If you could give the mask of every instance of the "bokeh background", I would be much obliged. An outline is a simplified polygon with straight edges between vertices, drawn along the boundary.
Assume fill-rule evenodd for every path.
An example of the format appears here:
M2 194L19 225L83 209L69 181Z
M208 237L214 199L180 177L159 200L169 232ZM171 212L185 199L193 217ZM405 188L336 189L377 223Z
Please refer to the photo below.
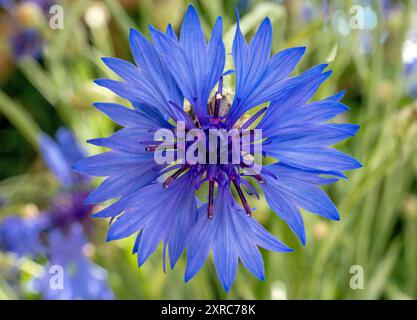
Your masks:
M304 214L307 230L307 246L303 247L284 223L271 212L262 198L257 204L256 216L267 228L296 251L290 254L264 253L267 280L259 281L241 267L231 293L225 294L217 279L211 260L189 284L183 284L184 256L174 270L162 271L161 247L142 268L138 269L136 259L131 253L134 239L105 243L107 222L88 218L89 227L83 229L84 242L69 248L55 248L67 258L75 256L69 271L75 274L88 269L74 286L97 286L97 280L110 294L96 298L144 299L417 299L417 1L369 0L342 1L302 0L283 1L229 0L192 1L174 0L73 0L69 1L39 0L0 0L0 224L13 217L18 217L17 230L11 237L21 246L29 246L32 240L22 235L27 233L23 226L49 214L58 206L63 193L70 193L48 167L39 144L41 133L53 137L60 126L72 130L88 154L100 153L100 148L85 144L86 139L107 136L118 129L109 119L91 106L92 102L118 100L113 94L93 84L92 79L113 76L99 59L103 56L113 56L131 60L128 44L128 28L135 27L148 36L147 25L151 24L163 30L170 21L177 32L188 3L193 3L199 12L208 35L217 15L224 16L225 42L230 50L235 28L234 7L240 8L242 31L249 38L265 16L269 16L274 27L273 53L290 46L307 46L307 52L296 72L306 69L315 64L327 62L334 75L321 87L317 98L323 98L342 89L348 90L343 101L352 109L339 120L360 124L361 129L356 137L336 146L360 160L365 166L326 190L339 208L341 215L341 222L326 221L316 215ZM35 285L55 257L50 254L22 254L0 242L0 299L32 299L55 298ZM51 14L49 8L55 4L61 5L64 11L64 28L55 30L50 27ZM363 289L356 290L351 287L353 266L361 266L364 277ZM67 298L95 298L94 294L82 295L83 288L68 293ZM51 230L46 241L53 241Z

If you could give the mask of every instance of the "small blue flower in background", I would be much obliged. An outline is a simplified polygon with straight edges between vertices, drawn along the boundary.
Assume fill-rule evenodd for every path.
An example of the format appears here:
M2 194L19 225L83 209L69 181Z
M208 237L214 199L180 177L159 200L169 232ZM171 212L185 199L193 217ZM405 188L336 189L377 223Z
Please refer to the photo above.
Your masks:
M40 293L44 299L52 300L73 299L113 299L113 294L107 285L107 274L105 270L91 262L84 252L89 243L85 236L84 230L81 225L74 223L66 230L55 229L48 235L49 247L49 261L42 276L34 280L32 284L32 289ZM56 279L52 279L55 275ZM62 276L62 279L58 278Z
M20 257L26 256L33 257L41 254L45 254L45 247L40 235L45 228L47 223L44 218L34 217L23 218L16 216L9 216L2 220L0 227L0 250L14 253Z
M56 135L55 140L43 133L39 139L39 144L44 161L50 170L60 182L61 190L52 203L48 211L49 218L54 226L62 229L66 228L75 222L80 223L84 226L87 231L90 227L90 221L89 216L93 206L85 206L84 201L90 191L90 180L88 177L78 174L71 170L71 165L86 156L85 151L70 131L65 128L58 128Z
M255 183L260 186L270 206L281 219L285 221L305 245L306 239L300 208L333 220L339 220L337 208L319 186L345 178L343 171L360 168L361 164L351 157L329 146L355 135L358 125L336 124L326 122L349 109L340 102L343 92L319 101L310 101L320 86L331 74L326 65L318 65L297 76L290 76L306 50L302 47L286 49L271 57L272 27L268 17L264 20L249 44L245 41L238 22L232 52L235 68L236 86L233 102L220 109L227 101L223 86L226 52L222 37L222 17L216 20L210 40L206 41L196 10L191 5L185 16L179 38L169 25L165 33L150 27L152 43L136 30L130 31L130 45L135 64L115 58L103 58L104 63L123 80L99 79L96 83L111 90L131 103L135 109L112 103L96 103L95 107L125 128L106 138L93 139L88 142L113 150L81 160L73 166L76 171L89 175L106 177L104 181L87 199L87 203L92 204L119 198L111 205L94 215L101 218L112 218L107 240L119 239L138 233L134 247L140 267L163 241L163 264L167 252L172 268L188 246L185 280L191 279L201 268L212 250L218 276L225 290L229 291L235 278L239 261L259 279L264 279L263 260L258 247L279 252L292 251L266 230L254 219L248 197L258 194L251 186ZM184 121L187 129L238 128L239 132L260 120L256 128L263 130L263 154L280 161L263 167L261 173L250 176L243 175L244 164L226 164L206 165L187 162L175 166L161 165L155 162L153 152L159 147L153 140L154 131L161 128L174 130L177 122ZM207 201L199 208L195 192L204 183L209 187ZM242 119L254 108L267 103L270 105L254 113L245 123ZM184 98L191 104L191 111L184 111ZM232 190L236 191L239 201L232 194Z
M402 60L404 64L404 75L407 93L408 93L410 97L417 98L417 24L414 23L409 30L402 49Z
M46 134L40 134L39 143L43 158L45 162L51 171L57 178L63 188L71 188L75 186L80 187L80 183L89 182L87 177L77 174L71 170L71 165L78 160L83 158L86 154L81 145L76 140L71 132L64 128L59 128L56 134L56 140L54 140Z
M239 11L244 12L248 11L250 8L252 4L252 1L250 0L237 0L236 5L239 10Z
M415 61L405 66L405 70L406 90L410 97L416 98L417 96L417 60L415 60Z
M38 27L35 23L36 19L48 19L50 7L56 2L52 0L23 0L19 1L11 0L0 0L0 9L4 9L8 14L9 23L13 26L12 32L9 36L9 43L11 51L16 61L27 57L38 59L42 57L42 47L44 43L44 40ZM29 21L19 21L19 17L27 20ZM23 13L19 15L19 10Z
M52 200L48 208L41 214L27 218L15 216L6 217L0 224L0 250L12 252L21 257L28 257L32 258L47 257L49 263L45 267L45 272L38 278L33 280L32 288L35 292L40 293L43 299L112 299L113 295L107 283L107 274L103 269L91 262L84 249L89 245L87 235L91 229L90 217L92 206L85 206L84 202L89 192L89 179L70 170L71 165L76 161L84 157L85 153L71 132L64 128L60 128L56 135L56 141L45 134L41 135L39 139L40 148L45 162L60 183L61 190ZM48 271L55 264L63 269L63 288L56 288L50 285L52 275Z
M14 33L10 39L11 49L12 47L13 56L18 60L25 57L31 57L37 59L41 56L42 50L42 45L43 41L41 36L37 30L33 29L20 29L22 30L15 29Z

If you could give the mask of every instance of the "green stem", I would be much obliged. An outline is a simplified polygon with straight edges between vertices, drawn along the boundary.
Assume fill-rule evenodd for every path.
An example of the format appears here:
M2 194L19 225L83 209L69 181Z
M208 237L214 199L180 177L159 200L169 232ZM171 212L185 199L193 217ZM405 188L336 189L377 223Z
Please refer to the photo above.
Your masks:
M118 1L106 0L104 0L105 3L114 17L115 21L119 28L122 32L122 34L126 35L126 40L127 38L127 31L131 28L135 27L135 23L134 22L126 12L123 8Z
M52 106L56 106L55 105L57 101L56 88L55 84L52 82L48 74L44 71L42 69L38 62L32 59L23 59L19 64L19 68L25 76L31 83L43 96Z
M38 138L41 131L40 129L29 113L17 102L9 98L4 92L0 91L0 111L21 133L26 139L33 147L34 149L38 150Z

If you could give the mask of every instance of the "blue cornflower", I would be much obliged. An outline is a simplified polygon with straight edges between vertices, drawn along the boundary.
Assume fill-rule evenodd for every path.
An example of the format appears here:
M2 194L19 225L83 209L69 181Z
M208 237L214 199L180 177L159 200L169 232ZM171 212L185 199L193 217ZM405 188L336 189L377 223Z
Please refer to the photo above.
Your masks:
M36 21L39 19L45 19L49 18L49 13L50 7L56 2L53 0L0 0L0 9L4 9L8 15L6 16L13 28L8 40L13 57L17 60L28 57L36 59L40 58L42 55L42 47L44 43L44 40Z
M41 11L45 16L49 14L50 7L54 5L55 1L56 0L0 0L0 8L4 8L6 10L11 11L15 9L17 5L31 4L36 5Z
M56 196L47 213L49 224L46 229L48 242L47 253L49 260L45 273L38 279L34 281L34 286L44 299L111 299L113 295L107 284L107 276L105 270L91 262L85 254L84 249L89 243L86 236L91 227L88 219L93 206L85 206L84 202L88 194L89 186L89 181L86 177L73 172L70 168L73 163L85 157L85 151L70 131L65 128L61 128L56 132L56 141L45 134L40 135L39 142L44 161L59 181L63 190ZM50 286L51 275L48 271L50 267L59 264L63 269L63 288L54 288Z
M74 173L71 169L71 165L77 161L85 157L86 155L84 148L81 146L73 135L68 129L62 127L57 130L56 136L56 140L54 140L46 134L40 134L39 143L42 155L45 162L48 167L58 180L63 188L68 189L75 187L81 188L85 182L90 182L85 176Z
M94 215L101 218L112 218L107 240L119 239L138 233L134 247L140 267L163 241L164 268L167 249L172 268L188 246L185 280L189 280L201 269L211 250L219 278L225 290L229 290L234 280L239 260L258 278L264 279L264 266L258 246L279 252L291 251L258 223L253 217L247 197L258 193L253 184L260 185L270 206L291 228L305 244L305 234L300 208L334 220L340 219L336 207L319 186L337 181L338 177L345 177L342 171L359 168L360 163L346 154L328 147L355 134L358 129L356 125L326 123L349 108L341 103L342 92L320 101L310 102L317 89L330 75L326 65L318 65L297 76L290 76L305 51L302 47L286 49L271 57L272 27L268 17L264 20L248 45L240 29L238 16L232 53L235 69L236 86L233 101L223 86L223 77L232 73L224 71L226 53L222 38L222 17L216 20L210 40L206 41L197 12L191 5L185 16L179 39L170 24L164 34L150 26L152 43L136 30L130 31L130 46L135 64L115 58L103 58L104 63L123 80L99 79L96 83L111 90L131 103L135 109L112 103L96 103L95 107L107 115L124 128L107 138L92 139L88 142L113 150L81 160L73 166L76 171L89 175L107 177L100 186L88 196L87 203L91 204L119 198L111 205ZM179 122L185 123L186 130L237 129L240 135L250 126L262 130L263 155L274 158L279 162L263 167L261 172L248 176L245 172L250 171L241 157L239 163L205 164L186 161L172 165L156 162L153 153L159 149L161 141L154 141L154 131L163 128L174 132ZM208 186L208 200L200 206L195 193L203 184ZM257 111L248 119L246 113L266 103L270 105ZM176 150L177 145L173 143L170 150ZM237 202L231 191L236 191Z
M81 225L74 223L66 230L55 229L50 232L48 236L48 240L50 244L48 249L49 261L43 274L34 280L32 286L35 291L40 293L44 299L51 300L74 299L113 299L113 294L107 285L107 272L96 264L92 263L86 254L88 250L88 241ZM57 279L50 279L53 277Z
M62 127L57 130L55 140L45 134L41 134L39 138L39 144L44 161L50 170L55 176L60 183L61 189L59 193L53 201L48 211L49 218L53 227L65 228L75 222L82 223L86 228L90 227L88 218L92 208L91 206L85 206L84 201L91 189L89 184L90 179L71 170L71 165L86 156L85 150L78 142L70 130Z
M85 157L85 153L71 132L64 128L60 128L56 135L56 141L45 134L41 135L39 139L40 148L45 162L60 182L61 190L52 200L50 205L42 214L25 218L14 216L7 217L0 224L0 250L16 253L20 257L24 256L40 260L49 259L43 274L33 280L33 290L37 292L45 299L111 299L113 295L107 283L107 274L102 268L90 261L85 252L89 245L87 236L91 228L89 216L93 206L85 206L84 202L89 192L88 179L84 176L75 173L70 170L70 166L76 161ZM52 276L61 277L62 286L51 286ZM59 266L63 273L58 275L51 269L55 266Z
M417 44L417 27L413 26L409 30L402 49L402 60L404 64L404 75L406 87L407 94L413 98L417 97L417 56L416 52Z
M47 220L39 216L25 218L17 216L8 216L1 221L0 226L0 250L14 253L20 257L26 256L29 257L33 257L41 254L45 254L45 247L40 235L47 225Z
M27 29L23 29L17 28L14 32L10 39L10 44L14 58L18 60L22 58L28 57L32 57L36 59L41 56L43 39L39 32L37 30L29 28Z

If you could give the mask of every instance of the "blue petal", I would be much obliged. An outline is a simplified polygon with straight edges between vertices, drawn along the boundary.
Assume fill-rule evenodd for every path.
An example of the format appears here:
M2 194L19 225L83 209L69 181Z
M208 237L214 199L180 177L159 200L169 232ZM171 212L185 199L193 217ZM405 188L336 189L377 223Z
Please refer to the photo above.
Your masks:
M127 153L139 154L143 154L149 157L150 153L146 151L146 147L151 140L153 145L154 137L154 132L147 129L135 128L124 128L119 130L109 137L105 138L100 138L88 140L87 142L94 145L113 149L115 151L119 151Z
M151 105L156 102L151 96L145 93L138 90L130 85L123 82L109 79L98 79L93 81L98 85L106 88L110 90L121 97L133 103L142 103Z
M177 40L178 42L178 38L177 35L173 29L172 25L170 24L168 24L165 34L174 40Z
M52 172L58 179L62 185L67 187L72 185L73 181L71 174L70 168L68 162L58 144L53 141L49 136L45 134L41 134L39 138L39 143L41 152L44 160L47 165Z
M248 46L240 28L239 14L236 10L236 30L235 37L233 42L232 53L234 61L236 78L236 87L235 100L237 99L242 100L242 95L246 93L244 92L246 80L248 76L249 61L248 52ZM234 106L232 106L233 111Z
M270 58L270 53L272 37L272 27L269 19L267 18L263 21L248 47L240 30L239 17L237 17L237 27L236 34L233 46L233 56L235 61L236 75L236 98L245 101L251 93L261 77L264 73Z
M218 232L217 235L216 242L213 248L213 257L214 263L216 267L217 274L222 285L225 291L229 291L234 281L237 272L238 262L238 255L236 247L235 239L233 239L234 235L231 223L231 217L226 214L223 219L222 232Z
M162 240L168 247L171 267L173 267L185 249L186 236L196 221L196 205L194 193L192 191L191 175L187 174L177 179L168 189L164 190L161 184L156 183L147 186L141 189L137 192L121 199L122 205L118 207L116 203L111 211L116 212L122 208L123 212L111 226L108 235L109 241L126 237L136 232L141 231L142 236L137 248L138 260L138 264L142 265L155 250ZM191 184L191 193L188 189Z
M328 101L324 100L302 105L297 104L290 98L283 101L278 101L276 100L272 101L263 118L257 127L263 130L264 137L271 137L278 134L281 129L297 125L307 125L311 123L315 123L317 124L329 120L342 113L350 109L341 103L333 101Z
M71 131L63 127L62 127L57 130L56 139L59 145L61 150L69 165L70 165L86 156L86 152L84 149L79 143Z
M267 185L264 188L265 192L269 192L274 189L285 201L290 201L299 207L311 212L333 220L339 220L339 215L336 207L324 191L315 185L315 181L308 178L308 176L303 181L304 172L299 170L278 164L274 164L266 167L278 177L275 179L268 177Z
M270 78L274 77L275 81L278 81L286 78L290 75L305 53L307 47L294 47L292 48L288 48L281 51L275 54L271 59L269 63L268 68L266 72L266 77Z
M228 121L230 124L235 122L243 114L248 110L256 106L269 101L277 99L281 101L285 101L290 98L299 100L299 102L307 102L308 99L311 98L321 83L327 79L330 75L332 71L322 72L326 67L328 65L322 64L323 65L318 65L308 70L300 75L284 79L277 80L277 75L273 72L269 74L265 73L250 92L252 93L244 99L236 96L228 116Z
M280 162L270 165L266 166L262 169L267 171L271 174L269 176L273 175L274 179L285 179L294 180L314 185L324 185L333 183L339 180L336 178L331 178L321 176L330 174L326 171L314 170L309 170L301 169L289 166Z
M214 261L216 268L217 274L222 285L225 291L228 292L230 289L234 281L236 275L238 263L237 254L236 256L233 248L226 248L220 247L214 252L216 252L213 256ZM224 244L229 244L225 240ZM227 236L224 237L227 238Z
M222 75L225 63L225 50L222 38L222 22L221 18L217 18L213 31L211 39L207 46L205 37L201 27L198 15L193 6L189 6L181 30L179 42L154 28L149 29L155 46L172 75L185 97L192 105L199 119L204 119L207 117L206 108L209 96L213 88Z
M264 265L262 256L256 244L252 239L253 231L246 222L238 219L233 220L239 220L239 222L235 223L236 248L238 252L239 257L244 266L253 274L260 280L264 280L265 276L264 271Z
M97 218L112 218L116 217L127 208L132 205L135 199L137 193L133 193L120 199L107 207L93 214L92 217Z
M184 96L191 102L193 102L196 95L193 88L194 84L192 74L189 73L189 67L185 58L181 50L179 43L174 40L158 30L152 27L151 26L150 30L153 42L155 47L158 51L164 61L166 65L171 66L170 71L177 84L180 88ZM181 103L177 105L182 105L182 101Z
M204 83L203 89L201 93L201 99L202 103L208 100L211 91L215 85L219 80L221 76L224 76L223 72L225 63L225 49L222 38L223 26L221 17L217 17L212 33L211 39L208 43L206 51L206 59L207 59L205 67L206 70L202 80L200 81Z
M107 178L92 192L89 195L85 201L86 204L94 204L106 201L111 199L130 194L137 191L146 185L152 182L158 175L158 171L153 170L152 165L147 168L142 168L137 172L131 173L121 176L112 176Z
M268 17L263 21L249 45L248 46L240 29L239 15L236 10L237 22L235 37L233 44L233 56L236 74L236 91L235 98L228 117L228 123L232 124L245 112L255 106L269 101L282 94L279 90L281 82L289 75L305 52L305 48L294 48L285 50L279 53L270 60L270 52L272 36L272 28Z
M177 86L170 75L166 67L162 63L159 55L155 48L151 44L142 34L131 28L130 37L130 43L131 49L136 65L145 72L147 80L159 102L162 103L157 107L161 110L165 110L168 114L173 112L174 119L179 120L183 118L178 117L177 113L169 108L168 102L172 101L181 106L183 102L183 97ZM156 105L151 103L147 105Z
M95 103L94 106L95 107L108 116L117 123L122 126L128 127L143 128L147 129L151 128L156 125L153 120L148 118L133 110L127 108L119 104L111 103Z
M276 99L283 101L285 101L287 97L298 99L298 103L302 102L305 103L312 97L322 82L323 82L330 76L331 71L321 73L327 65L318 65L297 76L292 77L279 81L272 81L273 77L271 75L271 82L267 77L262 83L262 85L257 86L252 95L245 103L245 108L249 109L262 103Z
M105 87L111 90L123 98L128 100L134 104L143 104L156 107L162 113L177 120L182 120L183 116L169 106L169 101L173 101L178 104L182 105L183 97L179 89L161 61L158 53L148 40L136 30L131 29L130 34L130 45L136 66L129 62L120 59L112 58L103 58L103 62L126 82L120 82L108 79L102 79L96 80L97 84Z
M255 79L259 78L262 74L265 68L269 61L271 52L272 36L272 26L269 18L265 18L259 27L256 33L249 44L249 48L250 52L249 54L253 56L253 60L251 68L251 76ZM246 80L250 82L250 79Z
M343 90L339 92L338 93L333 95L326 98L326 100L337 101L337 102L343 99L344 96L346 92L347 91Z
M337 124L325 124L321 125L311 125L295 126L275 131L276 136L268 140L271 145L267 148L284 149L291 149L309 147L309 148L316 147L325 147L333 145L350 137L354 136L359 128L357 125Z
M270 156L277 158L280 161L286 164L303 169L309 169L327 171L341 171L357 169L363 166L357 161L357 160L337 150L330 148L309 148L305 147L301 148L295 148L279 149L275 146L267 144L263 146L263 151Z
M277 252L292 252L293 250L284 244L276 238L254 219L250 219L249 224L253 230L254 236L253 238L257 245L265 249Z
M269 205L274 212L282 219L286 222L291 229L298 237L304 246L306 243L306 238L303 219L298 209L291 200L291 199L286 196L278 186L274 179L266 176L267 184L263 188L266 199Z
M199 210L201 214L199 214L200 218L187 237L188 248L187 255L187 265L186 267L184 281L187 282L194 277L197 272L201 269L207 259L209 255L213 240L213 238L216 234L217 224L213 223L207 223L209 219L204 219L204 214L207 210L207 206L203 205Z
M135 254L137 253L138 248L141 237L142 234L140 232L135 239L134 246L132 250L132 253Z
M205 48L206 42L205 36L201 26L199 17L197 12L194 7L190 4L184 18L180 33L180 43L184 48L188 48L191 56L195 56L202 53ZM195 61L195 67L199 64Z
M145 164L154 163L153 154L133 154L118 152L106 152L86 158L85 158L77 162L72 166L73 170L84 174L96 176L101 176L122 175L139 169Z
M196 223L196 218L197 206L193 190L187 190L182 194L177 194L177 201L180 201L180 209L175 210L175 216L170 224L170 230L166 240L166 242L168 245L168 252L170 263L171 268L173 268L183 252L186 246L186 240L189 233L191 229ZM182 208L186 208L187 212L182 212Z
M138 267L142 266L150 256L155 251L162 239L164 231L164 226L161 220L156 219L152 225L152 227L148 227L141 231L142 235L138 248L137 255Z
M207 204L203 205L199 210L199 217L197 223L192 229L187 240L187 266L185 274L185 281L189 281L201 268L209 255L210 249L213 250L213 256L218 276L225 290L229 290L234 280L236 274L239 258L248 270L260 279L264 279L264 267L261 255L257 247L258 245L262 247L280 252L287 252L291 250L275 238L251 217L247 217L243 209L237 205L230 192L229 188L221 187L218 191L218 195L214 202L214 218L208 219L207 214Z

